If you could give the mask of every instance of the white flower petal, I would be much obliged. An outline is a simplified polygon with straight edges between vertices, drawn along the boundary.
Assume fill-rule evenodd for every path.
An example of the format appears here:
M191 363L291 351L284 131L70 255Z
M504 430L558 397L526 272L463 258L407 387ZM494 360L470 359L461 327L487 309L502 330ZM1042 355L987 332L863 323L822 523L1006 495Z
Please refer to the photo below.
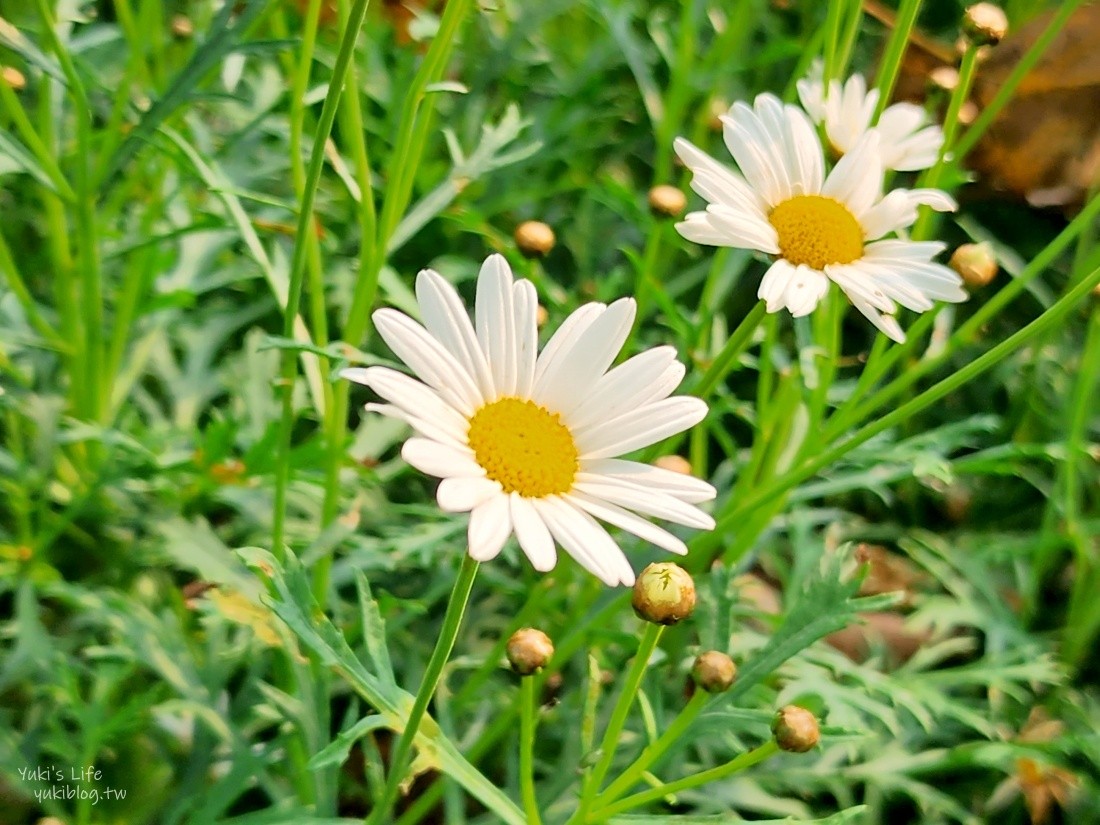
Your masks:
M515 313L515 326L518 351L516 355L517 367L516 394L521 397L528 397L533 389L535 369L538 352L538 335L537 322L538 300L534 285L529 281L524 279L516 282L513 286L513 298Z
M674 148L678 156L693 174L691 188L710 203L722 204L738 209L750 210L763 214L764 205L760 197L740 175L720 163L682 137L677 137L674 142Z
M695 506L669 495L653 490L648 490L620 480L586 473L577 473L573 491L615 504L630 510L699 529L712 530L715 525L714 519Z
M688 551L686 544L673 534L625 509L606 501L599 500L580 492L573 492L566 497L568 501L584 510L594 517L627 531L667 551L681 555L686 555Z
M505 259L499 254L488 256L481 269L477 283L475 314L477 337L483 351L487 354L497 397L515 395L518 379L518 352L516 316L513 300L513 275Z
M691 476L643 463L615 458L581 462L581 471L589 475L603 476L626 483L640 489L652 489L690 503L699 503L715 499L717 493L714 487L705 481Z
M468 553L475 561L484 562L495 558L500 552L512 531L512 525L508 497L502 494L489 499L471 511L468 528Z
M345 370L341 375L369 387L381 397L413 417L430 420L435 427L446 434L446 440L459 444L465 444L468 420L446 402L434 391L424 384L395 370L384 367L372 367L364 370Z
M486 358L478 341L466 309L454 287L435 271L426 268L418 274L416 281L416 293L425 327L466 370L474 379L484 399L492 398L494 390Z
M830 173L822 188L821 194L834 198L847 206L858 220L875 203L881 192L884 174L878 147L879 137L876 132L871 131L864 134L852 149L845 154Z
M441 480L436 492L437 502L442 510L455 513L468 512L476 508L492 497L502 493L501 484L485 477L451 477Z
M584 432L583 437L577 436L577 445L582 459L591 459L615 457L649 445L690 428L701 421L707 415L707 406L702 400L689 397L672 397L646 406L638 410L631 410Z
M621 549L608 534L590 515L556 496L532 500L533 505L556 540L577 562L610 586L621 584L629 586L634 584L634 573Z
M450 433L435 420L413 415L395 405L387 404L367 403L364 407L365 411L376 413L403 421L413 429L417 435L438 442L448 444L454 447L465 447L465 438L458 440L454 439Z
M464 415L468 416L482 404L482 396L474 380L462 366L427 330L407 316L395 310L386 308L376 311L372 316L377 330L390 348L425 383L437 391L441 398Z
M637 305L632 298L617 300L561 350L558 357L537 376L532 393L534 400L554 411L566 413L582 401L599 377L603 375L623 346L633 324Z
M587 397L564 417L574 435L578 435L604 420L665 398L672 393L682 380L687 369L676 360L676 350L667 346L645 351L617 366L601 377Z
M553 537L535 506L517 493L512 493L509 498L511 518L516 536L521 548L535 569L540 572L547 572L555 568L557 557Z
M478 465L469 449L457 447L423 438L410 438L404 444L401 451L402 458L413 467L429 475L441 478L484 476L484 470Z

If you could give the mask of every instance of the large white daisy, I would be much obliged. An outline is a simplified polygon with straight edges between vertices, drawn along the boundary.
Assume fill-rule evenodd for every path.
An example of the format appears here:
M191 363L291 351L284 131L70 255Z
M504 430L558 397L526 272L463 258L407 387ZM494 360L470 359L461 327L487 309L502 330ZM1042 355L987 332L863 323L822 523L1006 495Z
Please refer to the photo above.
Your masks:
M912 225L922 203L941 211L955 209L954 200L938 189L894 190L882 197L883 172L876 131L867 132L825 177L822 146L807 115L795 106L784 106L773 94L758 95L753 108L738 102L723 119L725 143L743 174L732 171L681 137L675 140L676 153L693 173L692 188L710 203L704 211L690 213L676 228L686 239L704 244L757 250L776 257L757 291L770 313L786 307L795 317L809 314L827 292L830 280L838 284L858 310L892 339L902 343L905 337L894 317L898 304L918 312L932 308L934 300L961 301L967 297L957 273L931 259L945 248L942 243L896 239L876 240Z
M822 65L818 60L811 69L810 75L796 84L801 102L815 123L823 123L827 138L838 154L845 154L854 148L862 136L872 128L871 123L881 93L876 89L868 90L863 75L853 74L843 85L835 79L830 82L827 89L822 77ZM925 110L914 104L902 102L891 105L884 110L875 127L880 137L880 153L883 165L887 170L914 171L929 168L936 162L944 140L942 128L937 124L932 124Z
M515 281L505 259L495 254L485 261L477 281L474 323L455 289L438 273L426 269L417 276L416 291L424 325L393 309L380 309L373 316L377 330L392 350L421 380L385 367L345 369L342 376L370 387L389 404L367 404L367 409L405 420L415 432L403 445L402 458L424 473L441 478L436 499L444 511L469 513L468 552L480 562L496 557L512 533L536 570L549 571L556 563L555 543L608 585L634 584L634 572L621 549L597 519L610 523L670 552L686 554L685 543L637 513L696 528L713 529L714 520L694 505L714 498L716 489L702 480L618 457L690 428L706 417L706 403L691 397L669 397L686 372L672 347L657 347L611 367L634 322L634 300L585 304L568 317L539 354L536 323L537 297L531 281Z

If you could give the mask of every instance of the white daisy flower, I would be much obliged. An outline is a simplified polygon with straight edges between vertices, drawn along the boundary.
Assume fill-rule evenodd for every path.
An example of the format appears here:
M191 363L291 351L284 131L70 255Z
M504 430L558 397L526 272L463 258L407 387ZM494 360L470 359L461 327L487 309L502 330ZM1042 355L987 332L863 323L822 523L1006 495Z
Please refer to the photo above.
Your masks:
M715 520L694 505L712 499L717 492L709 483L664 469L616 458L692 427L704 418L708 408L699 398L669 397L686 373L673 347L657 347L611 368L633 325L636 307L633 299L583 305L568 317L539 354L536 328L537 296L531 281L514 279L505 258L495 254L485 261L477 281L474 323L455 289L436 272L426 269L417 276L416 293L425 324L387 307L374 313L375 327L391 349L421 380L384 367L346 369L341 375L371 388L389 404L367 404L367 409L404 420L416 433L403 444L402 458L422 472L442 479L437 491L438 505L447 512L469 512L468 553L479 562L496 557L512 533L536 570L549 572L556 564L555 542L607 585L633 584L635 576L628 559L597 518L674 553L686 554L686 545L673 534L641 517L637 513L696 528L712 530Z
M690 213L676 228L686 239L703 244L753 249L776 257L757 291L770 313L786 307L795 317L809 314L827 292L830 280L838 284L858 310L895 342L906 339L895 318L898 304L915 311L929 310L935 300L958 302L968 298L957 273L931 259L945 247L942 243L878 239L912 225L922 203L941 211L955 209L954 200L937 189L894 190L881 196L883 174L876 131L867 132L825 177L822 146L811 122L802 111L767 93L757 97L753 108L738 102L723 119L725 142L742 174L725 167L681 137L675 140L676 153L693 173L692 188L710 203L705 211Z
M842 86L838 80L831 81L826 92L821 61L816 61L812 67L809 76L796 84L801 102L815 123L823 123L830 144L841 155L851 151L866 132L872 128L871 123L880 94L878 89L868 90L863 75L854 74ZM936 161L945 139L940 125L929 123L929 117L923 108L906 102L891 105L884 110L875 128L880 134L880 153L884 167L891 170L914 171L930 168Z

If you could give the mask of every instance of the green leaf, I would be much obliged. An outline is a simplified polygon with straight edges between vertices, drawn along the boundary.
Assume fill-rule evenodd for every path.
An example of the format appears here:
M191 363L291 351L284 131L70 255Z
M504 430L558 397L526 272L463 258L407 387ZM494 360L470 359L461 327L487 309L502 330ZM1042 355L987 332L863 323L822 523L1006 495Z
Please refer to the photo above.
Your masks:
M378 714L362 718L347 729L339 733L336 739L312 757L307 766L311 770L318 770L333 765L343 764L347 759L351 748L358 739L375 730L386 727L386 719Z
M824 818L810 820L789 818L778 820L752 820L752 825L783 825L796 822L800 825L840 825L852 822L861 814L867 810L867 806L860 805ZM711 823L725 823L748 822L740 818L732 818L731 814L717 814L715 815L679 815L674 817L676 825L711 825ZM653 825L667 825L671 818L667 815L624 815L613 817L609 820L611 825L637 823L653 823Z
M318 658L322 664L333 668L381 715L380 723L395 731L402 731L414 701L412 695L368 670L356 656L341 633L323 613L313 597L310 578L296 557L289 553L285 565L280 565L270 553L256 548L243 548L237 551L246 563L270 579L273 591L264 601ZM512 825L525 825L526 819L518 807L495 785L475 768L461 753L456 745L443 735L431 716L425 716L415 740L420 755L417 762L429 765L449 775L505 823Z

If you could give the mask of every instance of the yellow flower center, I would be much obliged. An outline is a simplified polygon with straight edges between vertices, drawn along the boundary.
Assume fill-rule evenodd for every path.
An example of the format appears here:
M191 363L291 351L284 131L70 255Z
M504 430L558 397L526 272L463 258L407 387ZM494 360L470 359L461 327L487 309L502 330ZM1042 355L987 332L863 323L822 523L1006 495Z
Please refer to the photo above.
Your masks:
M516 492L525 497L541 497L568 492L571 488L578 468L578 451L571 432L562 422L560 416L529 400L512 397L506 397L487 404L476 411L469 421L468 442L475 454L476 461L486 472L487 477L499 482L507 493Z
M772 209L768 219L778 233L778 243L782 257L794 265L804 264L819 271L829 264L847 264L863 256L863 233L859 222L844 204L832 198L818 195L799 195L782 202Z

